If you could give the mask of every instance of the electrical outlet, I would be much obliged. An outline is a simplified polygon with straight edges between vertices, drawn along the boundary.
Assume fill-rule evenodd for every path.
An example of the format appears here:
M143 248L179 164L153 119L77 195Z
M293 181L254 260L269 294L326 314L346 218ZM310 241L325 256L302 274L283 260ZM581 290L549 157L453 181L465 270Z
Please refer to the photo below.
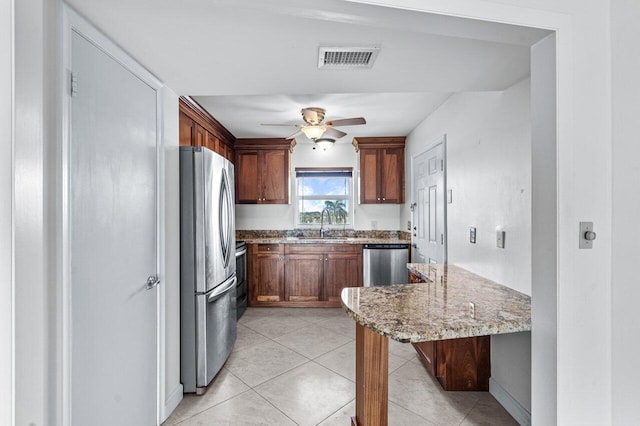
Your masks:
M496 246L499 248L505 248L505 231L501 230L496 230Z
M471 227L470 229L469 236L469 242L475 244L476 242L476 229L475 227Z
M471 317L471 318L475 319L476 317L476 313L475 304L471 302L469 302L469 313Z
M450 189L448 190L447 191L447 203L450 204L452 203L452 190Z
M408 221L407 224L407 230L410 231L411 229L411 221Z
M372 230L377 230L378 226L378 222L374 220L372 221L371 222L371 226Z

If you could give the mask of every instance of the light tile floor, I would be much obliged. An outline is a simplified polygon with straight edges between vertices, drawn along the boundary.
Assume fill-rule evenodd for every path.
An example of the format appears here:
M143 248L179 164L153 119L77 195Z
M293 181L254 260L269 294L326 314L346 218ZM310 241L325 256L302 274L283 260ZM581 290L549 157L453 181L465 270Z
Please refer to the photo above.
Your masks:
M187 395L163 425L297 425L348 426L355 411L355 323L341 309L313 308L249 308L238 323L238 337L232 353L223 368L203 396ZM389 425L518 425L488 392L445 392L423 367L411 345L390 340L389 357Z

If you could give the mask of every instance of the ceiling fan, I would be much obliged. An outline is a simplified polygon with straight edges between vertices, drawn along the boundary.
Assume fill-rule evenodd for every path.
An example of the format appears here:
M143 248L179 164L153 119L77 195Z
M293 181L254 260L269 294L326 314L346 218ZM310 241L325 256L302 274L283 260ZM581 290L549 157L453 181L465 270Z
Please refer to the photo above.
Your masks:
M309 107L301 109L302 118L306 124L261 124L267 126L286 126L299 127L298 131L285 139L293 139L300 135L304 134L310 139L317 143L325 141L331 144L337 139L347 135L347 133L334 128L340 126L363 125L367 123L363 117L332 120L323 122L325 115L325 109L317 107Z

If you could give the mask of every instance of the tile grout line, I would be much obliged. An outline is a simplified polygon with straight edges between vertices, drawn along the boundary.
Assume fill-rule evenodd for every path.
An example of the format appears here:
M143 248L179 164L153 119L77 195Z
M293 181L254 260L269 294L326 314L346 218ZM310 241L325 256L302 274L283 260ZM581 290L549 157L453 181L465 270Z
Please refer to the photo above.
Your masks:
M296 425L301 426L279 408L272 403L262 395L256 390L254 389L250 389L252 390L262 399L274 408L281 413L287 418L290 420Z
M316 424L316 426L318 426L322 423L326 421L331 417L343 409L350 404L355 401L355 396L354 399L350 400L348 403L341 407L337 410L326 417Z

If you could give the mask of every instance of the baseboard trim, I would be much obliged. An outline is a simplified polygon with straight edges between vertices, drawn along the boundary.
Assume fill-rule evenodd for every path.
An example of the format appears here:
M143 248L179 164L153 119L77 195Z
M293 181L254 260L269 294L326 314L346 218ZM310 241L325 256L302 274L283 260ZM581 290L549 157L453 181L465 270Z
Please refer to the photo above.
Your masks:
M489 392L521 426L531 426L531 414L502 387L497 381L490 377L489 386Z
M183 385L180 383L167 399L164 404L162 416L161 423L165 421L171 414L176 408L183 399Z

